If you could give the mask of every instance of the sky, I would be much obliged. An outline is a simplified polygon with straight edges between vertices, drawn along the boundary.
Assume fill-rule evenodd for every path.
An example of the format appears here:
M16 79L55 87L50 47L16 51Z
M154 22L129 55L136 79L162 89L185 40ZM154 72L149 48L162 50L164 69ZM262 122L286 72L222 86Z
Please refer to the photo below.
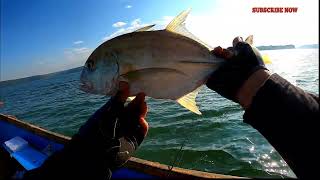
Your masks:
M245 1L229 0L112 0L1 0L1 4L0 65L0 81L14 79L64 70L84 65L87 58L93 50L106 40L124 33L130 32L140 27L155 23L157 29L163 28L177 15L182 11L191 7L192 11L186 22L186 27L201 40L212 46L219 46L226 47L231 46L233 38L237 36L243 36L254 35L254 45L270 45L293 44L297 46L305 44L318 44L319 32L319 0L251 0ZM252 13L252 7L298 7L297 13Z

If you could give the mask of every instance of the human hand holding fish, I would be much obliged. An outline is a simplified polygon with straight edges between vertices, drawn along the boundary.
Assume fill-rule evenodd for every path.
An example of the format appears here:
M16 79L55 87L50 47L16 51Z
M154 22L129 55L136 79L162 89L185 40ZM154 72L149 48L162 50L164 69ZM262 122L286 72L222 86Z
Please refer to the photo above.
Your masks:
M212 74L209 78L207 82L207 87L217 92L221 95L240 104L240 105L246 109L250 107L253 98L258 91L260 87L262 87L265 82L269 78L270 74L268 70L265 66L263 59L259 52L255 47L251 46L253 41L253 36L249 36L244 42L242 37L236 37L233 41L233 46L226 49L220 47L216 47L212 52L215 55L226 59L226 63L220 68Z
M115 96L111 97L109 101L92 115L89 119L80 129L78 133L79 137L81 137L82 141L90 143L103 149L109 159L111 165L114 167L120 166L127 161L142 142L148 131L148 124L145 118L147 111L147 105L145 101L145 93L139 93L134 100L130 102L126 107L124 105L129 95L129 85L125 82L119 82L119 89ZM91 142L93 138L96 141Z
M104 95L114 96L117 91L118 85L120 81L125 81L130 85L129 96L135 96L142 91L148 96L157 99L168 99L173 100L189 110L197 114L201 114L195 102L196 97L202 85L206 83L211 74L222 67L226 60L223 58L211 53L212 48L192 34L185 28L185 21L190 11L190 9L181 13L170 22L164 30L150 30L155 25L149 25L133 32L118 36L105 42L95 49L86 62L82 71L80 81L80 89L88 93Z
M117 90L119 81L125 81L130 85L129 96L136 96L139 92L143 92L148 96L157 99L167 99L174 100L184 107L197 114L201 114L195 102L196 96L200 88L206 81L210 74L218 68L220 64L225 61L221 58L217 57L210 53L210 47L201 41L187 30L184 25L186 18L190 11L190 9L181 13L169 23L164 30L149 31L154 25L149 25L133 32L116 37L105 42L95 49L86 62L80 77L81 82L80 89L89 93L113 96Z

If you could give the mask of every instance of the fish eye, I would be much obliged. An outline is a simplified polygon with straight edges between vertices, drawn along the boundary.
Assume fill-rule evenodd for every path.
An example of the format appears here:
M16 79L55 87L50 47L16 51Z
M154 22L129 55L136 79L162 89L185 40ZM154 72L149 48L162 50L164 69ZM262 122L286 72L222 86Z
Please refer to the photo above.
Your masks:
M92 69L93 71L95 67L94 64L95 66L94 61L90 60L91 61L88 61L86 65L88 69L92 71Z

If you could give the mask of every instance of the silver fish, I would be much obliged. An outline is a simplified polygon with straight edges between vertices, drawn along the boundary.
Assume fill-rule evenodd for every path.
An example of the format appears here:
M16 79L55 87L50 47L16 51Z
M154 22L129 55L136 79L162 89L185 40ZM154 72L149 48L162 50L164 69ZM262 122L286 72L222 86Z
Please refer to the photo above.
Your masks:
M184 28L184 22L191 9L184 11L174 18L164 30L149 31L154 25L147 26L137 30L137 31L119 36L105 42L95 49L86 62L81 75L81 82L80 89L89 93L105 95L114 95L117 90L120 81L125 81L129 83L130 89L130 96L134 96L140 92L144 92L147 96L158 99L168 99L175 100L180 104L193 112L200 115L201 113L196 105L195 100L199 87L206 83L207 79L224 61L224 60L213 55L210 51L212 48L202 42Z

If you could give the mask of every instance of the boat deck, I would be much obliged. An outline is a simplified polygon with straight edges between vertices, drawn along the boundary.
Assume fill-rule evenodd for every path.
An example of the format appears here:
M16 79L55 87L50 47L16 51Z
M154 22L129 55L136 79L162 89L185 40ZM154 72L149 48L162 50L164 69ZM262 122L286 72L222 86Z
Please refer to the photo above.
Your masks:
M124 165L125 166L114 172L112 178L139 178L148 179L156 177L159 178L171 178L194 179L204 179L227 178L241 178L241 177L212 173L200 171L185 169L176 167L170 168L166 165L137 158L133 157ZM50 148L52 148L53 152L57 151L63 148L65 144L69 142L71 138L49 131L28 123L24 122L13 117L7 116L0 113L0 142L1 146L6 141L17 136L21 137L26 140L34 147L39 150L44 149L50 145ZM9 173L11 175L13 170L17 170L17 167L21 169L24 168L14 160L5 149L1 147L0 150L0 180L7 179Z

